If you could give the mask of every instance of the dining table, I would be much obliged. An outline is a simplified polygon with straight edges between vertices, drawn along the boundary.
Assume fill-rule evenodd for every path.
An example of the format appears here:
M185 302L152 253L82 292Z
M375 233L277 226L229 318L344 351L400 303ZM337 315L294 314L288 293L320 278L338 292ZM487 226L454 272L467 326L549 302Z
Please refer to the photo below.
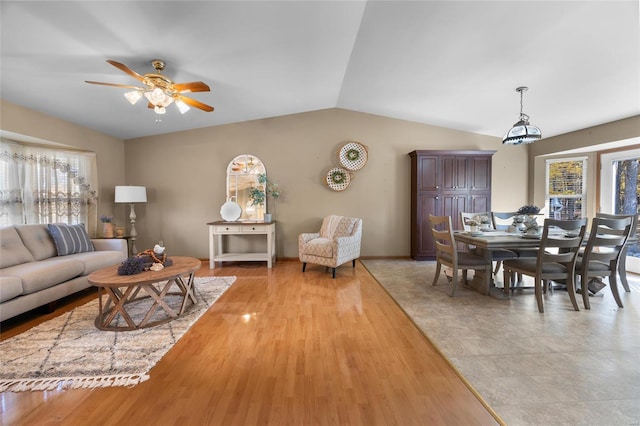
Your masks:
M519 231L513 232L498 230L492 230L472 232L460 230L461 231L454 231L454 238L457 243L463 243L477 248L476 252L484 256L487 262L493 262L492 252L501 249L534 249L539 247L541 239L539 235L529 235ZM497 299L508 299L509 295L503 289L496 287L492 274L487 274L482 270L476 270L469 286L482 293ZM621 258L618 264L618 272L622 286L626 292L630 292L626 277L625 259ZM632 245L637 243L639 237L635 236L628 239L625 247ZM550 237L562 236L564 232L550 230ZM583 244L586 244L588 237L588 233L584 236ZM626 250L622 252L625 254Z
M477 254L483 255L488 263L492 263L493 259L492 252L500 249L534 249L539 247L541 239L539 235L529 235L518 231L512 232L496 230L474 232L468 231L454 231L454 238L457 243L463 243L471 246L475 246ZM496 286L491 273L487 274L481 270L476 270L469 286L482 293L497 299L507 299L510 297L504 291Z

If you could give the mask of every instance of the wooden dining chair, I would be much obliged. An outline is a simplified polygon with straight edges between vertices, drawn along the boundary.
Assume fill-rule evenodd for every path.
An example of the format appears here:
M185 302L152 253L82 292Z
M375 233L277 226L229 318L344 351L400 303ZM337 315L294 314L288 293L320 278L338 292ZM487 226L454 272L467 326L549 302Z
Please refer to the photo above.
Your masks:
M575 267L580 247L583 241L586 230L587 218L575 220L563 220L545 219L543 230L538 251L536 258L521 258L503 261L503 266L505 293L509 294L511 286L511 279L515 273L521 273L534 278L535 294L539 312L544 313L542 293L547 290L545 282L553 280L566 280L568 293L572 304L575 310L580 310L576 301L575 276ZM551 228L554 232L550 233Z
M620 281L626 293L631 291L629 285L626 274L626 259L630 241L628 240L634 240L637 234L638 226L639 216L634 214L618 214L596 213L596 217L615 219L622 218L631 218L631 228L627 242L621 252L618 267Z
M610 287L614 298L618 306L622 308L623 306L618 290L617 282L618 264L623 250L631 231L632 221L631 217L619 218L611 218L597 217L592 220L592 224L585 249L578 258L576 265L576 273L580 275L581 290L585 309L590 309L588 283L590 278L599 277L608 277Z
M457 245L454 239L450 216L439 216L429 215L429 219L436 250L436 270L432 285L436 285L443 265L450 267L453 271L451 295L453 297L455 293L458 282L458 270L462 270L462 277L465 284L467 282L468 270L484 270L486 274L491 274L492 264L482 256L467 252L458 250Z
M495 249L491 251L491 256L492 262L495 262L495 266L493 269L493 274L497 274L502 264L503 260L508 259L513 259L518 257L517 253L514 251L506 249ZM465 231L469 231L470 227L468 224L468 220L472 219L477 216L486 216L491 221L491 212L472 213L468 212L460 212L460 218ZM475 254L482 255L482 254L476 251L475 247L469 247L469 251ZM492 222L491 224L491 230L496 229Z

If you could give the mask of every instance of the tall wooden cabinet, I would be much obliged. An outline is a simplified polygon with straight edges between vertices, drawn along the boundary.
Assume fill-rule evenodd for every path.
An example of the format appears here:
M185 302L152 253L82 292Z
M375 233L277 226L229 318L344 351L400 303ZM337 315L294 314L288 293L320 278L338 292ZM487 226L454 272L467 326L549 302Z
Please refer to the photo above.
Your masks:
M435 249L429 223L429 214L441 216L451 216L454 229L462 229L459 212L486 212L491 210L491 162L494 151L452 151L418 150L410 153L411 161L411 257L416 260L428 260L435 259Z

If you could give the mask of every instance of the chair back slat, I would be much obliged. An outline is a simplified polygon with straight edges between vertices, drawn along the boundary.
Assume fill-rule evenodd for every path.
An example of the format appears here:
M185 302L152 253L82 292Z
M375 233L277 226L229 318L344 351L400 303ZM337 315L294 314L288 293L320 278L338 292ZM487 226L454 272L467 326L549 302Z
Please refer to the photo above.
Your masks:
M633 238L638 232L638 228L640 224L639 219L639 215L628 214L617 214L597 213L596 216L597 218L614 219L618 219L631 218L631 228L629 234L629 238Z

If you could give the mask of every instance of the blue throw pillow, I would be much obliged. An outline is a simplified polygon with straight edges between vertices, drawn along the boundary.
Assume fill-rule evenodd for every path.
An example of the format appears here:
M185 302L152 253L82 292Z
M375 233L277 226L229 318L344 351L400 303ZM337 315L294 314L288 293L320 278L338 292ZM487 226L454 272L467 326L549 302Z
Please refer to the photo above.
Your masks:
M48 224L48 229L54 241L57 250L58 256L63 256L77 253L94 251L93 245L85 229L84 224L70 225L59 223L57 224Z

